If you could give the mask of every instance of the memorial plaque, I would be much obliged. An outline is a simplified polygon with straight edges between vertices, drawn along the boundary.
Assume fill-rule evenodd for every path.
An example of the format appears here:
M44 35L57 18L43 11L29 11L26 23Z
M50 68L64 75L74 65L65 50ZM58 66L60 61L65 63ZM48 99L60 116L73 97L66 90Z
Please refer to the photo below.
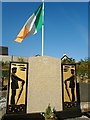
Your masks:
M19 113L26 113L27 99L27 89L28 73L28 63L24 63L23 61L23 63L17 62L11 62L10 65L9 79L8 88L8 92L7 107L7 113L14 113L12 114Z
M55 106L56 111L62 111L62 87L61 70L61 60L59 59L47 56L39 56L37 57L30 57L28 61L29 63L29 68L28 85L27 102L27 113L34 113L45 112L45 111L49 104L50 104L53 109Z
M77 84L76 75L76 65L74 64L67 64L69 65L65 64L62 64L62 76L63 90L63 109L70 109L78 107L77 106L77 93L76 90L77 92L76 87L76 82Z

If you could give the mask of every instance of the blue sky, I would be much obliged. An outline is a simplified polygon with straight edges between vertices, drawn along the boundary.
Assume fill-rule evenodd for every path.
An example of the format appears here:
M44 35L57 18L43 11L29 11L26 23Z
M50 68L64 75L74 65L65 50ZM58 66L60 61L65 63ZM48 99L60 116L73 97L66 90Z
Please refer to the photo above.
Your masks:
M64 53L66 53L68 57L71 57L77 60L84 59L88 57L88 3L86 2L45 2L45 34L44 51L44 55L46 56L50 56L60 58L62 57ZM22 43L18 43L14 42L15 39L20 30L26 21L32 14L32 13L36 11L36 10L40 4L39 2L15 2L9 3L11 2L4 2L2 6L2 31L3 39L2 45L4 46L8 46L9 50L9 55L22 56L30 57L31 56L35 56L36 54L40 54L41 56L41 29L36 35L32 36L26 37Z

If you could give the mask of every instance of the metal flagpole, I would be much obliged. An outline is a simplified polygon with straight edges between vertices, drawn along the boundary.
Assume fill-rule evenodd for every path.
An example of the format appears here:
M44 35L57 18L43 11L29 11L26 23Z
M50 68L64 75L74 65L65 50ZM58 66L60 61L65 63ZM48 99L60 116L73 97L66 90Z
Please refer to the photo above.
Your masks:
M42 30L42 57L44 54L44 0L42 0L43 4L42 17L42 23L43 21Z

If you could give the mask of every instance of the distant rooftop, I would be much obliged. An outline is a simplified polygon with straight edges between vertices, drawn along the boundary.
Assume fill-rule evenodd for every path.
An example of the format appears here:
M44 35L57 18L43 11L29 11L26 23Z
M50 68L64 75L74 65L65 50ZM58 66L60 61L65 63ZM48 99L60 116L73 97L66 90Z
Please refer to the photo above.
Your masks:
M65 54L63 54L63 57L60 59L63 60L69 59L67 55Z
M4 46L0 46L0 55L8 55L8 47Z

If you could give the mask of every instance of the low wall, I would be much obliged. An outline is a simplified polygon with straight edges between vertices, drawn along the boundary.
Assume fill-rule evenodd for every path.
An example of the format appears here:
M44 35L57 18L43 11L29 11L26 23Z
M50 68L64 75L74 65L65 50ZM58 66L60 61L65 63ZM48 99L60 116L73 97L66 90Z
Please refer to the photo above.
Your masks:
M83 112L90 111L90 83L80 83L80 103L81 109Z

